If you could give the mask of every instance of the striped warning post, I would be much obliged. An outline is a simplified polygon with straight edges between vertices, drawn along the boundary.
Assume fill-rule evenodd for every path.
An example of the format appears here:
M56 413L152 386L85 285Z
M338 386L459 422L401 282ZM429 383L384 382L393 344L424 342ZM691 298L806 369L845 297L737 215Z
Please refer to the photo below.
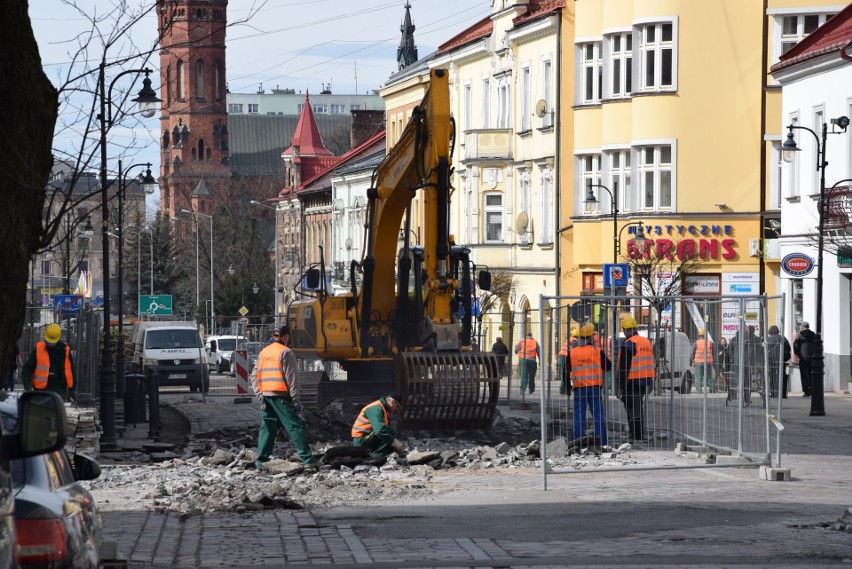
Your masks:
M249 376L247 353L247 350L234 350L236 389L237 394L248 394L249 392L248 376Z

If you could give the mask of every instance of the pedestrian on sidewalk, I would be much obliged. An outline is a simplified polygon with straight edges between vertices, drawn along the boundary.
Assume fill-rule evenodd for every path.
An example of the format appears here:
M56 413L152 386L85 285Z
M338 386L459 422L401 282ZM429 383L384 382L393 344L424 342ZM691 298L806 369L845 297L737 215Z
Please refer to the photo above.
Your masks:
M363 447L370 451L372 458L383 458L394 452L403 458L407 455L403 443L397 437L397 433L390 425L390 414L398 411L403 401L402 396L396 392L392 392L387 395L369 404L363 408L354 422L351 433L354 447Z
M566 364L566 373L570 374L574 394L573 417L573 439L578 439L585 436L586 418L586 412L587 408L591 411L593 419L595 437L599 446L606 446L608 441L604 412L602 387L604 378L604 372L611 369L611 363L604 352L594 342L595 329L591 323L587 323L578 329L578 345L570 350L570 355Z
M509 349L503 341L502 337L498 337L492 347L492 353L496 356L501 378L505 373L505 361L506 357L509 353Z
M281 427L287 432L296 448L300 458L305 466L312 466L315 462L312 451L307 441L304 424L301 417L300 386L296 355L287 346L290 334L289 327L285 325L280 328L278 339L263 349L251 374L251 384L255 395L261 402L261 421L258 444L257 468L261 469L263 463L269 461L276 437Z
M644 412L643 399L647 391L652 387L655 374L655 366L652 346L650 340L638 334L638 325L633 317L627 316L621 320L621 327L624 333L625 339L620 349L616 371L618 386L626 411L631 442L640 441L644 438Z
M520 379L520 391L522 396L528 388L530 395L535 391L535 377L537 370L537 362L539 358L540 348L538 342L533 338L533 334L530 332L521 340L516 345L513 352L519 356Z
M781 365L783 365L782 385L781 394L782 398L787 398L788 381L787 376L787 363L791 358L792 353L790 344L786 337L781 336L778 326L773 325L768 329L767 347L769 367L769 375L770 397L778 397L778 383L779 373L782 373Z
M793 344L793 352L798 357L801 381L804 397L811 397L812 385L812 359L815 353L815 346L816 334L810 330L808 322L802 322L800 332Z
M45 328L44 341L37 342L35 350L30 354L21 371L21 379L25 391L34 390L52 391L61 396L64 400L75 399L75 386L73 370L74 366L69 346L60 340L61 336L61 328L57 323L51 323Z

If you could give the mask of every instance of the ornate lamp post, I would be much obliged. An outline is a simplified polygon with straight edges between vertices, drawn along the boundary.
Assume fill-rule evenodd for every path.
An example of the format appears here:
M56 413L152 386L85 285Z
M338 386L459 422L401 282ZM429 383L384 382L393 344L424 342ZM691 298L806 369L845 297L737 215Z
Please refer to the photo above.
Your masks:
M828 129L828 123L823 122L820 136L813 130L807 127L792 124L788 125L788 135L782 146L782 157L785 162L791 162L794 153L801 150L797 145L793 134L793 130L804 130L811 133L817 141L817 169L820 173L820 195L818 205L818 226L816 304L816 336L814 361L811 374L812 386L810 416L825 416L824 395L824 357L822 333L823 262L826 185L825 178L825 171L828 164L826 157L826 146L828 134L840 134L845 133L850 121L848 117L843 116L829 120L833 126L830 133Z
M103 431L101 438L101 447L105 449L115 448L116 439L115 404L116 385L110 343L110 298L109 289L110 275L109 227L107 161L107 131L113 125L111 93L116 81L123 76L130 74L145 74L142 88L134 100L139 106L139 111L143 117L150 118L156 113L157 103L161 102L152 88L148 75L154 71L148 68L127 70L119 73L107 87L106 82L106 60L99 64L98 87L100 102L98 118L100 125L100 181L101 187L103 276L104 298L103 309L104 319L103 342L101 369L101 395L100 408Z
M611 192L607 187L601 184L594 184L590 179L587 186L586 197L584 201L586 212L590 214L594 212L600 203L592 189L595 187L601 188L609 194L611 207L611 215L613 219L613 264L618 262L619 241L618 224L618 209L617 205L618 187L614 186L616 192Z
M214 244L213 221L213 216L206 214L185 209L181 209L180 213L208 218L210 222L210 307L211 316L210 321L211 326L208 330L208 335L216 333L215 323L216 325L214 302Z

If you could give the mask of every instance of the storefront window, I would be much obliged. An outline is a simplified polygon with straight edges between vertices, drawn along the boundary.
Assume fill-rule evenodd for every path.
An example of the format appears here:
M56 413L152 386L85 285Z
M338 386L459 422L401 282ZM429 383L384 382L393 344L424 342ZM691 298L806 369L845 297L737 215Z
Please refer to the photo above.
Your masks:
M804 321L803 306L803 279L791 279L792 288L791 293L792 300L791 304L792 308L792 322L795 330L798 331L800 324Z

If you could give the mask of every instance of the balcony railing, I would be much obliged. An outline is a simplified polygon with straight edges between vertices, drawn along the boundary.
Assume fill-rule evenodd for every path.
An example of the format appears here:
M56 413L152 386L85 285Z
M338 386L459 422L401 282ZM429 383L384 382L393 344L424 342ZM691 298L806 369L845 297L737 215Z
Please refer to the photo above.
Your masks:
M849 228L852 224L852 187L848 186L842 186L834 189L828 197L825 222L825 230L836 230Z
M474 160L512 160L513 154L513 131L509 129L479 129L465 131L465 155L463 159L467 161Z

